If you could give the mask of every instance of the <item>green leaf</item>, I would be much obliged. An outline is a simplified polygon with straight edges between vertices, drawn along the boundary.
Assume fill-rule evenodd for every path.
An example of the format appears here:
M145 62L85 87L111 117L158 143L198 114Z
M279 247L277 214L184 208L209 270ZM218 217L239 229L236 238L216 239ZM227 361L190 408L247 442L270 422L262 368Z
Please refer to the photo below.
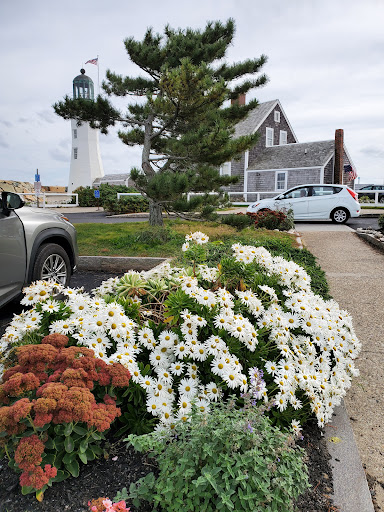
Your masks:
M89 448L88 448L85 453L86 457L87 455L87 460L90 461L94 460L95 459L95 455L93 451Z
M85 453L88 447L88 440L85 439L80 442L79 449L80 453Z
M65 429L64 425L59 424L61 425L56 425L54 429L55 433L59 436L60 436L64 435L64 431Z
M64 435L66 436L70 436L72 432L73 428L73 423L71 422L72 423L67 423L65 426L64 431Z
M71 453L67 453L63 456L62 460L64 463L65 464L69 464L74 460L75 460L77 454L75 453L77 452L73 452Z
M70 477L69 473L58 469L57 474L52 480L54 482L60 482Z
M45 448L49 450L49 449L53 449L55 448L55 444L53 439L49 437L45 443Z
M64 447L67 453L72 453L74 449L74 442L72 438L73 437L68 436L67 438L66 436L64 443Z
M66 469L70 472L73 477L78 477L79 475L80 470L78 462L75 460L68 464L65 464Z
M86 454L84 453L79 452L78 455L79 459L85 464L87 464L88 459L87 458Z
M21 489L21 493L24 495L30 494L34 492L35 490L35 488L30 486L22 486Z
M75 424L74 426L73 424L73 431L82 436L86 435L88 432L88 430L86 428L82 427L79 425Z

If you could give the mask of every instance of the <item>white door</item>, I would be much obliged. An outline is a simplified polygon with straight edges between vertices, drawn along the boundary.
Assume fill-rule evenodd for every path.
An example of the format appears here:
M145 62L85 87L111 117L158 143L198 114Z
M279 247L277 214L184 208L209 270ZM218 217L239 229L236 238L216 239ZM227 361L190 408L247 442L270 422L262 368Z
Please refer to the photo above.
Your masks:
M310 187L298 187L285 193L281 195L281 199L275 199L275 208L281 210L283 209L287 211L291 209L293 213L294 218L298 220L308 218L308 201L309 191Z
M342 189L339 187L323 185L312 186L312 195L308 199L308 214L309 218L320 219L329 219L330 213L338 204L338 198L337 194Z

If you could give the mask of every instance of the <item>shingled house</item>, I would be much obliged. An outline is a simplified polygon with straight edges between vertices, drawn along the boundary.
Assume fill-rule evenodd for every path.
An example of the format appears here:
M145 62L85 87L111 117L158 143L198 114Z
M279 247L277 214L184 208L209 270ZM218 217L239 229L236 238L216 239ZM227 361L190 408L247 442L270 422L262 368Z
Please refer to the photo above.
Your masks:
M343 141L343 130L336 130L335 139L324 141L299 143L279 100L273 100L261 104L249 113L247 117L236 126L235 137L258 132L259 140L254 147L243 153L240 160L232 160L221 167L220 173L239 177L238 183L226 188L232 201L241 201L250 202L268 197L272 197L289 188L306 183L343 183L353 188L356 171ZM241 96L238 100L240 104L245 104L245 97Z

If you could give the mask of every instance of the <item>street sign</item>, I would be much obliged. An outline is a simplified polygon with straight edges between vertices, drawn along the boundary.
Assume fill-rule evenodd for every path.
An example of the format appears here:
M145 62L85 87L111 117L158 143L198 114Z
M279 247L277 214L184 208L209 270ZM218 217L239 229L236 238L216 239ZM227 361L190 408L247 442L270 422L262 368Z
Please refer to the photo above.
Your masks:
M39 181L35 181L34 184L34 189L36 194L40 194L41 192L41 182Z
M98 190L94 190L94 197L96 198L100 198L100 191Z

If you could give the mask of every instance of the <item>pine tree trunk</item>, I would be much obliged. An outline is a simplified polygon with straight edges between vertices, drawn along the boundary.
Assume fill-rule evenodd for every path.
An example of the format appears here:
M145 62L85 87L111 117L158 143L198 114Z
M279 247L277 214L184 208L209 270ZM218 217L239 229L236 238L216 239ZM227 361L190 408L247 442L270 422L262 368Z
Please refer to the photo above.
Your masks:
M149 206L149 224L152 226L163 226L162 208L160 204L152 201L150 199Z

